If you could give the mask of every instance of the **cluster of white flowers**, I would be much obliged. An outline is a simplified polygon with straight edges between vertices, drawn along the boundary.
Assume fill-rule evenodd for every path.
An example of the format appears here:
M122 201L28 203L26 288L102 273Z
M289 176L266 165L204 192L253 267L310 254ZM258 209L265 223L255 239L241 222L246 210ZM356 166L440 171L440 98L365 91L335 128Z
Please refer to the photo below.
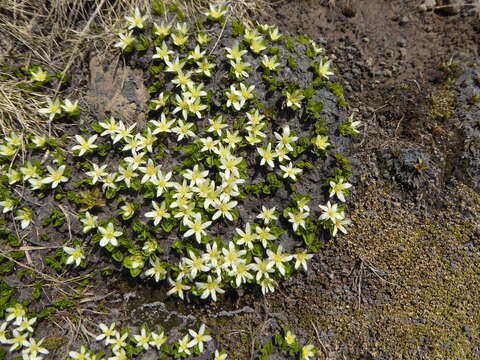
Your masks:
M5 310L6 316L4 322L0 324L0 345L9 345L9 352L21 352L22 360L41 360L50 352L42 345L45 339L37 340L33 337L35 323L37 319L34 317L28 317L25 307L22 304L18 303L13 306L8 308Z
M142 327L139 334L131 334L127 328L122 329L118 329L114 322L108 326L101 322L99 325L101 332L95 339L102 342L109 348L112 354L107 360L124 360L130 358L128 352L128 345L132 345L144 351L152 349L157 350L160 354L165 351L172 352L178 357L184 358L191 356L195 353L203 353L205 344L213 340L206 328L205 324L201 324L198 330L188 329L187 334L174 341L170 341L164 330L150 331L146 327ZM84 346L81 346L79 351L69 351L70 360L97 360L100 358ZM225 352L216 350L214 356L214 360L223 360L227 357ZM167 348L171 347L171 351Z
M78 115L79 109L78 100L73 102L66 98L63 102L59 99L52 100L51 98L47 97L47 105L45 108L41 108L37 111L41 114L48 117L51 122L55 117L58 117L64 114L71 116Z
M293 253L284 251L279 238L281 231L276 225L279 214L287 220L296 234L308 231L308 224L319 220L329 224L334 237L338 231L345 233L348 223L343 206L335 204L318 205L323 212L318 219L310 210L307 200L296 200L296 207L285 212L263 206L256 219L236 228L232 238L212 241L208 234L216 225L234 223L238 218L238 207L244 195L243 189L247 179L247 159L240 155L241 147L249 147L252 154L257 154L259 164L272 171L278 170L286 181L295 183L304 170L293 162L297 156L293 155L299 139L287 123L270 131L268 118L253 104L256 98L255 87L247 82L252 66L245 58L249 51L255 55L265 71L280 71L280 60L277 55L270 56L262 53L267 47L267 41L276 42L283 38L276 27L261 25L259 30L246 27L242 39L224 50L233 83L223 93L222 108L231 113L227 116L210 114L211 93L205 89L215 67L207 54L208 36L202 33L197 34L195 47L189 51L184 48L190 36L188 23L153 23L152 30L156 45L152 60L153 64L160 67L170 82L171 92L163 88L149 106L159 115L142 128L137 124L129 124L111 117L96 124L97 134L75 135L70 154L78 158L91 156L101 149L116 149L121 155L120 161L105 162L89 161L84 182L102 189L105 195L125 190L150 191L148 205L129 201L128 196L122 196L118 212L122 222L135 216L155 229L172 223L178 227L185 248L176 267L162 262L158 255L160 248L155 240L144 241L142 250L129 257L129 268L138 270L157 281L167 280L171 287L167 294L183 298L187 290L204 299L210 298L215 301L227 286L239 287L247 283L257 283L264 294L274 291L277 280L301 268L307 271L307 261L314 256L301 248ZM69 180L67 167L61 162L42 170L40 161L26 161L18 171L12 167L7 172L9 184L24 183L36 192L55 188ZM100 246L110 250L120 247L128 232L118 221L85 211L80 217L84 234L95 234ZM160 162L167 143L178 143L177 149L189 143L205 161L195 161L179 170L175 163L168 167ZM147 28L147 18L136 9L132 16L126 17L128 32L120 35L120 40L115 46L125 50L136 42L135 35ZM79 111L77 102L46 99L49 106L39 111L52 120L64 111L70 115ZM24 143L22 136L12 133L0 147L0 155L12 158ZM330 195L343 203L351 185L343 178L336 178L330 182ZM87 259L81 245L64 246L67 264L78 266ZM301 108L304 97L302 89L284 92L286 106L294 110ZM317 76L327 79L332 74L330 61L322 58L313 69ZM25 229L32 221L32 210L23 208L16 211L15 217ZM318 135L310 141L317 150L325 151L331 146L327 135ZM212 6L206 16L212 21L222 21L226 9ZM12 212L18 202L8 195L0 201L3 213ZM234 128L230 115L236 117L240 111L246 115L241 129ZM48 140L36 135L29 139L34 148L41 148Z

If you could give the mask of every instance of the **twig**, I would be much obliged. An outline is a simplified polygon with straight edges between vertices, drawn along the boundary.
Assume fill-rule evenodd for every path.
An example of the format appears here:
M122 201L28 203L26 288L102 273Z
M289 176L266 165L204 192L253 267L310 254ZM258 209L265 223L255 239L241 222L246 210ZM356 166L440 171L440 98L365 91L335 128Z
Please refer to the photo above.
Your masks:
M317 328L313 321L314 320L311 320L312 328L313 326L317 339L317 340L322 347L322 348L324 352L326 360L328 357L328 351L324 344L323 343L321 339Z

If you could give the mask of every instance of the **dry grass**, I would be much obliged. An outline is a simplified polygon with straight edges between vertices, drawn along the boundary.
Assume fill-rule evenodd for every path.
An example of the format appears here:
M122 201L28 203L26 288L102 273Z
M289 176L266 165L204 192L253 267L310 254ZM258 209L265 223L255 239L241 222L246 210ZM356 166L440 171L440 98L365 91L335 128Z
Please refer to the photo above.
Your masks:
M0 65L7 64L27 68L32 65L41 65L51 74L69 74L81 64L81 59L85 58L86 50L94 50L97 56L114 61L119 52L111 49L119 34L125 27L124 17L131 14L136 6L145 14L150 14L152 0L124 0L120 1L100 0L1 0L0 5ZM46 121L38 116L37 110L44 106L44 97L39 94L29 94L19 90L18 83L25 82L27 86L29 82L4 74L0 74L8 80L0 82L0 132L7 133L12 130L23 131L30 133L47 133ZM230 9L229 14L248 21L252 15L264 12L276 1L260 0L233 0L225 1L187 0L181 1L163 0L167 6L177 4L191 20L211 4L223 4ZM67 97L79 89L68 89L66 93L61 93L59 84L49 93L51 97Z

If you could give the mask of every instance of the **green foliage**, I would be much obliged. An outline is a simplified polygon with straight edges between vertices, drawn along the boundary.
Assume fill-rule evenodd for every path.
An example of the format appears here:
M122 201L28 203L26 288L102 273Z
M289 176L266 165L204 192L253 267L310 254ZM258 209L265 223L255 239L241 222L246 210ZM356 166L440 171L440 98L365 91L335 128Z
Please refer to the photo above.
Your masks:
M267 356L271 354L273 350L273 346L272 342L267 342L260 348L259 352L260 354L258 358L260 360L268 360L269 357Z
M348 159L344 157L341 153L337 153L336 152L335 157L338 167L336 170L336 176L338 176L348 180L348 179L352 174L352 170L350 165Z
M52 210L49 216L45 217L42 221L42 226L45 227L51 225L56 228L57 228L63 225L65 221L65 215L61 212L57 210Z
M341 108L346 107L347 103L344 97L344 91L341 85L329 82L325 82L327 83L324 83L325 87L336 96L339 102L339 107Z
M324 105L321 101L309 100L307 104L306 110L308 114L309 114L315 119L319 119L321 112L323 111Z
M151 6L154 13L158 15L165 15L167 12L167 8L163 0L153 0Z
M139 39L139 40L136 45L136 50L142 52L140 51L144 51L148 50L150 41L149 40L149 39L142 34L140 34Z
M275 173L269 173L267 176L267 180L265 185L263 186L262 190L263 194L269 195L273 194L279 189L283 186L283 184L277 177Z
M285 40L285 48L290 51L293 51L294 49L294 42L291 36L287 36Z
M294 71L297 70L298 66L298 64L294 57L290 55L289 55L287 59L287 65L290 69Z
M4 279L3 277L0 277L0 318L4 317L5 310L10 304L9 302L13 293L13 289L10 286Z
M244 26L243 22L238 19L234 18L232 21L232 34L234 37L238 37L243 35L246 29L245 24Z
M306 45L310 45L312 41L310 37L308 35L304 34L305 35L300 35L298 36L298 40L301 44Z

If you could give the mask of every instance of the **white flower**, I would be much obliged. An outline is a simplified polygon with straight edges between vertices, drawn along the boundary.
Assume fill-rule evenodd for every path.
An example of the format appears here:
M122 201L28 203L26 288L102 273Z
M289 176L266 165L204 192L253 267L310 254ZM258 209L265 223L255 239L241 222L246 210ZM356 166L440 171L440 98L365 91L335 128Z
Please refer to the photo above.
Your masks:
M71 359L80 360L88 360L92 359L92 357L91 353L86 347L82 345L79 351L71 351L70 350L69 355Z
M161 202L160 207L156 201L152 201L152 205L154 209L155 210L145 213L144 217L151 218L154 220L154 226L157 226L160 222L161 220L172 217L168 211L167 211L165 202Z
M33 333L34 331L33 325L34 325L37 319L36 317L29 319L25 317L23 319L18 325L16 329L17 331L22 332L28 332ZM0 343L2 343L1 339L0 338ZM0 329L1 331L1 326Z
M195 61L195 62L200 60L205 56L206 52L207 51L201 51L200 46L198 45L193 49L195 50L190 51L189 56L188 54L188 59L191 60Z
M220 251L216 242L214 242L213 245L209 243L206 244L206 251L202 254L202 258L205 264L209 266L210 266L211 269L217 269L220 258Z
M244 283L245 283L249 280L253 280L253 276L249 271L255 268L255 265L250 263L251 264L246 264L242 262L237 262L235 267L230 271L229 275L235 278L235 284L238 288L239 287Z
M204 59L200 62L198 62L196 63L199 68L196 71L196 73L199 73L205 76L209 77L213 76L212 75L211 69L212 71L214 69L216 65L213 63L209 63L208 60Z
M121 236L124 233L120 231L116 231L113 224L112 223L108 223L107 227L99 227L98 229L99 231L103 236L100 241L100 246L104 248L107 244L111 244L113 246L118 246L118 242L117 237Z
M216 21L220 20L226 13L227 11L227 9L220 6L216 6L211 4L209 6L209 12L208 10L205 14L209 20Z
M191 329L189 329L189 333L191 337L192 335L192 339L188 344L189 349L190 348L198 345L201 354L203 351L204 346L203 345L204 343L212 340L212 337L206 333L205 334L206 329L205 324L202 324L197 332Z
M151 182L156 186L157 190L156 196L159 197L169 188L173 187L173 182L170 181L170 180L172 176L172 172L169 172L165 174L161 171L159 170L156 175L156 176Z
M98 147L98 146L94 144L95 140L97 139L98 135L94 135L86 139L83 136L79 135L75 135L75 138L79 144L72 147L72 151L76 151L77 150L79 151L77 155L78 156L83 156L85 153L90 151Z
M240 59L236 59L238 60L231 60L230 63L233 73L238 80L249 77L248 71L250 66L250 63L244 62Z
M278 146L281 148L286 148L289 152L293 151L293 147L292 144L294 144L298 139L299 138L291 133L289 125L286 125L282 130L282 134L280 134L276 132L274 133L275 137L279 142Z
M351 129L355 135L359 133L359 130L358 129L361 124L361 121L353 121L353 120L355 113L353 113L347 118L346 123L350 125Z
M263 247L266 248L268 247L268 242L276 239L276 237L270 232L270 228L268 227L262 228L264 227L258 226L255 229L255 230L257 234L257 239L261 242Z
M242 99L241 94L235 87L234 85L230 85L230 89L225 92L227 99L226 107L232 107L239 112L243 105L241 99Z
M117 330L111 339L110 342L112 346L112 350L114 353L120 350L125 348L127 346L127 342L124 340L126 340L128 336L128 332L125 332L122 336Z
M133 45L136 40L135 39L133 36L132 31L130 31L125 34L121 33L119 35L120 40L116 43L115 42L114 47L117 47L123 50L132 45Z
M191 287L183 283L183 280L181 276L180 276L174 281L170 278L167 279L172 287L167 293L167 295L177 294L182 301L184 298L184 293L182 292L189 290L190 288Z
M288 330L289 331L286 331L284 338L287 345L293 345L296 341L296 336L292 331Z
M288 166L280 165L280 168L283 172L283 178L289 178L296 182L297 178L297 175L302 173L302 169L294 167L293 166L292 162L289 162Z
M190 355L191 353L188 346L190 339L189 335L188 334L183 337L183 338L178 340L178 352L179 354L183 354Z
M206 236L206 234L205 229L209 227L211 225L212 221L208 221L204 222L202 220L201 214L197 213L193 216L193 221L189 220L186 225L189 229L184 235L184 237L189 237L193 235L195 235L196 240L199 244L201 241L202 236Z
M328 136L320 135L318 135L312 139L312 144L318 149L324 151L331 145L328 141Z
M199 273L200 272L205 272L209 271L209 267L204 264L204 261L202 257L198 256L192 251L188 251L189 255L189 258L184 257L181 259L184 266L190 271L189 276L191 280L195 279Z
M91 178L92 182L92 184L96 184L97 181L102 180L103 177L107 175L106 169L107 167L107 165L102 165L100 168L97 164L93 163L92 166L93 166L93 170L86 172L85 174Z
M234 62L241 60L242 56L248 52L247 50L241 50L240 47L239 42L236 42L232 48L230 48L226 47L225 49L227 53L226 57L231 60L236 61Z
M29 226L29 225L32 220L33 219L31 210L26 208L25 208L18 210L16 213L15 220L17 220L21 221L21 228L24 229Z
M314 356L317 352L317 351L313 345L312 344L308 344L304 346L303 346L301 350L300 357L301 360L308 360Z
M127 128L123 122L119 121L117 130L115 131L115 135L113 139L114 144L120 141L121 140L125 141L129 138L132 137L132 132L136 125L135 123L131 125L131 126Z
M294 256L295 262L294 267L297 271L301 265L306 272L307 270L307 261L311 259L314 255L312 254L307 254L306 251L299 251L301 252L297 252Z
M4 321L0 326L0 344L3 345L4 345L8 343L7 337L8 329L7 331L8 322Z
M65 165L61 165L58 169L54 169L47 165L47 169L50 175L42 179L42 183L45 184L51 184L52 188L56 188L59 184L63 182L67 182L69 180L64 174L66 167Z
M278 220L278 217L275 215L276 207L271 208L269 209L262 205L262 211L258 214L256 218L263 220L263 221L265 225L269 224L271 221Z
M294 232L296 232L297 231L299 226L304 228L305 230L305 219L308 218L308 213L305 213L300 211L295 213L291 212L288 213L288 217L289 217L288 221L292 224Z
M345 202L346 201L344 195L345 190L346 190L352 187L351 183L346 182L345 183L343 178L341 178L338 182L332 181L330 181L330 197L333 197L335 194L339 200L343 202Z
M113 343L113 338L117 333L116 329L115 328L116 324L112 323L109 327L102 323L101 323L97 326L99 326L102 332L101 334L96 337L97 342L98 341L105 340L105 344L108 345Z
M212 217L212 221L217 219L221 216L226 218L231 221L233 221L232 209L233 209L237 206L238 202L236 201L231 201L219 199L213 204L214 208L217 210Z
M16 201L14 199L8 198L7 199L0 201L0 206L4 207L3 208L2 213L4 213L4 214L13 210L13 209L16 205Z
M231 240L228 245L228 248L222 248L222 252L224 257L223 268L226 269L233 269L240 263L245 263L245 259L242 257L246 255L246 250L238 250L235 245Z
M83 218L82 216L80 219L83 225L83 233L86 233L91 230L97 227L98 223L98 216L92 215L87 211L86 211Z
M256 273L255 281L258 283L262 278L269 278L270 276L269 274L274 272L273 268L269 267L269 263L268 259L261 258L257 257L254 258L255 263L251 265L253 265L253 269Z
M158 334L156 332L152 332L151 335L150 345L154 347L158 350L166 343L167 339L167 337L165 336L163 331Z
M346 234L347 232L345 225L347 225L351 224L351 221L345 217L345 213L342 211L339 216L333 222L334 227L332 232L332 236L336 236L336 235L339 229L342 233Z
M223 351L221 352L220 352L217 350L215 350L214 356L214 360L226 360L227 356L227 353Z
M265 69L267 69L271 71L277 71L277 70L280 65L280 61L279 63L277 55L270 57L266 56L268 55L263 55L263 59L262 59L261 63Z
M339 211L338 206L337 204L331 205L329 200L326 206L319 205L320 209L324 211L320 217L320 220L329 220L333 222L334 224L336 219L340 219L342 218L341 211Z
M328 80L329 76L334 75L333 71L331 71L331 60L328 60L320 59L319 63L315 64L314 70L318 76L324 79Z
M203 170L199 169L199 165L198 164L194 166L193 170L191 169L187 169L183 175L184 179L190 180L190 186L192 187L196 185L199 185L204 182L206 177L208 176L209 172L208 170Z
M301 108L301 102L304 98L303 94L302 96L302 91L297 89L293 93L285 92L286 100L286 106L294 110Z
M69 256L66 261L66 264L71 264L75 263L77 267L78 266L79 266L81 262L85 257L84 251L79 245L74 248L69 247L65 246L66 247L63 247L64 252L71 256Z
M109 135L113 136L119 130L119 126L115 119L112 117L109 118L111 119L106 120L103 122L99 122L99 125L104 129L106 129L99 135L104 136Z
M274 292L275 288L275 287L277 284L275 280L269 277L264 277L260 284L262 292L264 295L269 292Z
M257 150L261 157L261 160L260 165L268 164L271 168L274 168L274 163L275 155L274 151L272 151L271 147L271 143L268 143L267 147L265 148L257 148Z
M144 350L148 350L150 346L150 342L151 340L150 333L149 335L144 327L142 327L141 332L141 333L137 335L133 335L133 337L137 343L137 346L142 347L143 347Z
M161 280L165 279L166 275L167 275L167 271L165 267L162 263L157 257L154 262L151 258L150 263L152 267L145 272L145 275L154 277L156 282L158 282Z
M175 119L169 120L168 121L164 113L162 113L161 116L161 120L159 121L155 120L151 120L150 123L155 127L153 131L154 136L155 135L161 133L171 133L174 125L176 121Z
M52 121L56 116L61 114L61 104L59 99L55 99L52 103L52 100L48 97L47 96L47 101L48 105L46 108L42 108L37 111L41 114L48 116L50 121Z
M221 277L218 277L214 279L213 280L211 275L207 275L207 281L205 282L196 282L196 285L198 289L202 292L201 297L201 299L206 299L210 296L214 302L218 299L217 298L216 293L222 294L225 292L220 286L221 281Z
M23 305L19 303L18 303L11 307L10 307L5 310L7 314L5 321L9 322L13 320L14 320L17 325L21 323L26 315L26 311Z
M222 129L226 128L229 124L224 123L221 114L214 119L208 119L208 121L210 125L206 130L207 132L214 133L221 138L222 134Z
M148 18L148 16L142 16L137 6L133 15L134 16L125 16L125 18L129 25L127 29L131 30L135 28L142 29L144 28L144 23Z
M188 137L194 138L197 135L190 129L192 128L194 124L190 122L184 122L183 120L179 120L178 123L177 127L173 128L173 130L172 131L178 135L177 140L178 141L180 141L185 138Z
M252 232L251 226L248 222L245 227L245 231L241 230L242 229L236 228L235 230L240 237L236 242L237 245L241 245L246 246L249 250L253 250L254 243L257 239L257 234Z
M63 106L62 104L62 109L68 114L73 115L77 113L78 113L79 109L78 100L72 102L68 99L65 99L64 102Z
M46 355L48 354L48 350L41 346L43 342L46 339L41 339L37 342L32 336L31 338L27 340L24 344L25 348L24 352L28 354L28 358L31 359L37 358L37 355L40 354Z
M285 268L283 263L291 260L293 256L291 255L282 253L283 249L282 245L279 245L276 252L270 251L272 250L267 249L268 263L268 267L273 269L274 265L280 273L281 275L285 275Z
M30 335L27 333L21 333L16 330L13 330L13 333L11 338L7 340L7 343L11 345L9 351L12 352L16 350L19 350L28 345L27 337Z
M36 72L32 71L30 72L32 80L34 81L41 82L45 82L47 79L47 74L43 69L39 68L38 68Z
M117 182L124 181L128 188L130 188L132 179L136 177L137 175L134 170L135 170L132 165L128 165L127 167L123 167L121 164L118 169L118 175L115 180Z
M174 61L166 60L165 61L166 66L167 64L165 71L168 72L177 73L181 71L182 71L183 67L184 67L185 63L180 61L178 55Z
M152 31L154 35L161 38L165 38L167 36L171 33L171 29L172 25L170 24L166 24L163 22L159 25L155 23L154 22Z
M113 350L113 354L114 356L108 358L108 360L129 360L129 357L125 350L126 349L120 348L115 349L117 350ZM91 359L94 360L96 359Z
M257 36L253 38L250 43L250 47L251 51L255 54L259 54L259 53L267 48L263 37L261 36Z

